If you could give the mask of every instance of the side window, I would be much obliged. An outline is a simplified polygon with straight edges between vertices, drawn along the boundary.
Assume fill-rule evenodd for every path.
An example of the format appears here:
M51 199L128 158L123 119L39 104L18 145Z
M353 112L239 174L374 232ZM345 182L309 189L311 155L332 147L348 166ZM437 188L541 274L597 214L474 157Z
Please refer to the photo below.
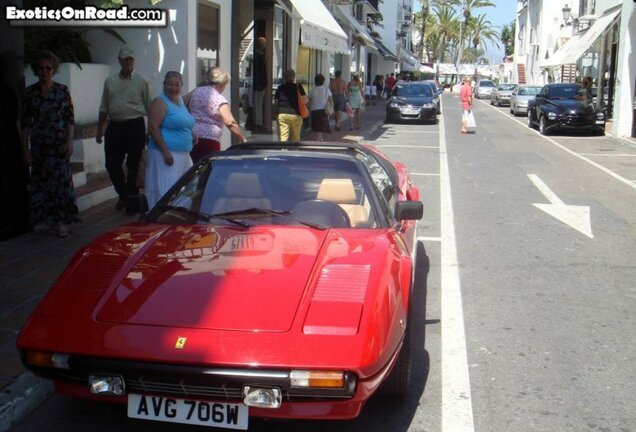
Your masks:
M376 159L368 155L362 155L360 158L370 174L375 186L384 199L390 212L389 219L393 219L393 209L394 209L398 199L398 186L394 183L389 175Z
M549 91L548 87L544 87L541 91L540 95L547 98L548 96Z

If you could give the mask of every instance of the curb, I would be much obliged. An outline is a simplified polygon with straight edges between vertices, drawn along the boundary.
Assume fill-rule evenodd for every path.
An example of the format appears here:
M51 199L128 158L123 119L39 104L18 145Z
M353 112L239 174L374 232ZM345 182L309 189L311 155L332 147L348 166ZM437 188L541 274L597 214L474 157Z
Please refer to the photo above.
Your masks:
M0 432L7 432L38 407L46 398L52 394L54 388L52 382L38 378L28 371L21 374L15 382L3 389L0 395Z

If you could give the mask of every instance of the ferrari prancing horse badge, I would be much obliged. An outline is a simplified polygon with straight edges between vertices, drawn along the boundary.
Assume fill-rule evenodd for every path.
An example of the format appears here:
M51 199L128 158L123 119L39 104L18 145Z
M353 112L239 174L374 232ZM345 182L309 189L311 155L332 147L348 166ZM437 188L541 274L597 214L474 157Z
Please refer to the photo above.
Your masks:
M187 339L186 337L178 337L175 345L175 349L184 349Z

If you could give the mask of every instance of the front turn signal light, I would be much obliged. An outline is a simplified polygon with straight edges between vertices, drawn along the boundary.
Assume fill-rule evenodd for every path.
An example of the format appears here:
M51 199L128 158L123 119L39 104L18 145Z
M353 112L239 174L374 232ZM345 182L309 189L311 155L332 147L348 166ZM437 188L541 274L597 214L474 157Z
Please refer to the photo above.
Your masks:
M27 351L24 358L27 366L38 367L65 369L69 368L68 362L69 358L68 354L33 351Z
M290 376L291 386L301 388L343 388L345 384L344 372L340 371L312 371L292 370Z

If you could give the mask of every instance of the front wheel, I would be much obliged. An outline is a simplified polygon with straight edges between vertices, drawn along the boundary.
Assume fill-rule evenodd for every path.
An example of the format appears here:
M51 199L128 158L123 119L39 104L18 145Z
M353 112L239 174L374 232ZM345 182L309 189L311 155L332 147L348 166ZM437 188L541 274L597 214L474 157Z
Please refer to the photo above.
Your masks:
M547 135L549 134L547 122L546 118L542 115L539 121L539 132L543 135Z
M532 117L532 113L530 109L529 109L527 113L528 127L532 129L534 129L534 126Z

